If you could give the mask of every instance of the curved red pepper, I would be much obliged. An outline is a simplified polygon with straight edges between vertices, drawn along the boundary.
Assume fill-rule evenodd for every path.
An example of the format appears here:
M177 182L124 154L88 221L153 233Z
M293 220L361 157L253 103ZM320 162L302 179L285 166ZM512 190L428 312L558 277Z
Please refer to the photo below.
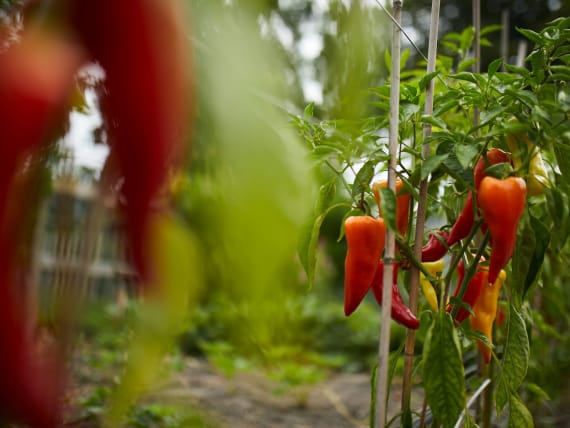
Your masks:
M471 308L475 305L483 287L483 286L487 284L488 268L483 266L480 263L474 276L470 280L462 300L462 302L468 304ZM454 297L457 297L461 288L465 273L465 269L463 261L462 259L457 266L458 278L458 282L454 293ZM455 319L459 324L469 317L470 314L468 310L463 307L460 307L457 312ZM450 304L446 309L448 313L452 311L453 305Z
M105 90L102 102L103 114L108 129L112 152L117 155L119 168L124 179L122 190L127 216L127 228L135 266L146 283L149 278L148 263L150 257L146 252L148 225L152 209L156 203L167 178L169 168L179 162L186 133L189 94L188 57L188 48L181 21L182 11L176 10L177 1L165 0L158 1L138 0L123 1L107 0L83 0L71 2L71 20L78 35L93 59L105 69Z
M366 294L371 286L378 266L378 262L384 249L386 230L383 219L369 216L351 216L345 220L344 226L347 245L347 252L345 260L344 293L344 312L347 317L354 312Z
M440 230L433 232L429 232L429 237L427 242L422 248L421 262L433 262L439 260L447 253L448 247L445 242L449 239L449 232Z
M483 217L489 228L492 245L489 268L489 282L494 283L501 270L509 261L513 254L516 242L518 222L524 211L526 200L526 182L520 177L510 177L502 180L491 177L485 177L481 182L478 194L478 201Z
M418 329L420 325L420 322L403 301L399 291L397 282L398 268L398 264L394 263L393 269L392 286L392 297L391 316L393 320L410 329ZM372 285L373 294L379 305L382 305L383 281L383 277L384 265L383 261L379 261L375 276Z

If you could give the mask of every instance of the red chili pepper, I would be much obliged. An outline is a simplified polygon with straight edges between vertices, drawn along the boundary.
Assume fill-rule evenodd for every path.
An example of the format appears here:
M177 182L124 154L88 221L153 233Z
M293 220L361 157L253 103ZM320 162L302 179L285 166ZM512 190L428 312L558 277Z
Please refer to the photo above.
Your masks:
M466 201L462 210L451 230L447 241L448 247L450 247L469 235L474 222L474 212L472 191L469 191ZM491 148L486 153L486 159L482 155L478 160L474 169L474 181L475 189L478 190L481 182L486 175L484 172L488 166L494 165L499 163L508 162L508 154L502 150L497 148Z
M475 275L470 280L462 300L462 302L468 304L471 308L475 305L483 287L483 286L487 284L488 268L480 264L477 268ZM454 297L458 296L465 273L465 269L463 261L462 259L457 266L458 278L458 282L454 293ZM460 307L456 315L455 319L459 324L469 317L470 314L468 310L463 307ZM451 312L453 305L450 305L446 308L447 312Z
M372 284L378 266L378 262L384 249L386 230L383 219L369 216L351 216L345 220L344 226L347 245L347 252L345 260L344 295L344 312L346 316L351 315L358 306L368 291Z
M397 282L398 268L398 264L394 263L393 269L392 286L392 297L391 316L393 320L410 329L418 329L420 325L420 322L403 301L399 291ZM384 265L383 261L379 261L375 276L372 285L372 290L375 298L379 305L382 305L383 295L383 277Z
M181 20L182 12L177 8L178 2L166 0L157 1L139 0L124 1L106 0L82 0L71 2L71 20L79 37L91 55L105 70L105 90L102 102L103 115L108 128L112 151L116 153L120 170L124 179L122 191L127 215L127 229L133 253L134 264L144 280L149 280L148 263L150 257L146 252L148 224L152 210L164 185L170 168L179 162L186 133L189 94L188 57L188 48Z
M502 180L491 177L485 177L481 182L478 194L478 201L484 219L488 225L492 242L489 270L489 282L494 283L500 271L509 261L512 256L516 242L518 222L524 211L526 200L526 184L523 178L517 177L510 177Z
M433 232L429 232L429 237L427 242L422 248L421 262L432 262L440 260L444 256L448 249L446 242L449 238L449 232L440 230Z

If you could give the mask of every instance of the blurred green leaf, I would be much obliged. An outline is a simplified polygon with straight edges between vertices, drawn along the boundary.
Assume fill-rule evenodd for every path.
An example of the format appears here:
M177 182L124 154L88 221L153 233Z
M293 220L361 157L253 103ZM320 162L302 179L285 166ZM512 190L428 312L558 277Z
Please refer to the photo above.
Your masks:
M353 199L359 199L361 195L367 191L370 187L370 182L374 176L375 162L371 161L367 161L360 169L356 174L352 188L352 195Z
M445 161L446 161L449 155L445 154L443 155L434 155L423 161L421 169L421 179L424 180L434 171Z
M547 249L550 242L551 234L547 227L537 218L531 215L530 218L530 225L535 237L535 243L528 271L524 285L523 297L534 282L538 275L542 266Z
M397 204L397 199L395 194L392 190L387 187L378 187L381 202L381 206L382 216L384 218L387 228L394 232L397 232L396 212Z
M529 410L522 401L517 394L511 394L509 401L509 413L508 428L534 428L534 423L533 418Z

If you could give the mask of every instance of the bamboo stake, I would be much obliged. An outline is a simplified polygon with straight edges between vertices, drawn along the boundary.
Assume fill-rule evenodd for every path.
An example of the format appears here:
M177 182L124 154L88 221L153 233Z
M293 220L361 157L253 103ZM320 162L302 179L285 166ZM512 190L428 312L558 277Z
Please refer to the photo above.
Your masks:
M411 396L411 380L413 368L413 360L415 341L415 330L408 330L405 348L402 405L402 412L410 406ZM421 252L423 241L426 212L427 210L427 199L428 181L426 177L420 184L419 200L416 223L416 228L414 240L414 257L421 262ZM440 0L433 0L432 3L428 53L427 74L434 72L436 63L439 18L440 8ZM409 305L412 312L416 315L417 311L419 290L419 270L413 265L411 272L410 298ZM434 81L432 78L426 90L426 97L424 110L426 115L431 115L433 111L434 85ZM423 126L423 142L431 135L432 128L430 124L426 123ZM430 143L423 144L422 151L422 155L423 159L427 159L430 155Z
M509 17L509 9L507 8L502 11L501 16L501 36L500 43L501 57L503 61L502 70L505 71L505 68L504 64L508 63L509 59L509 24L510 20Z
M386 424L387 408L389 352L392 297L392 278L394 266L395 248L395 233L387 228L386 239L386 247L384 259L383 294L383 301L381 315L380 336L378 354L378 377L376 394L375 419L374 428L384 428ZM395 22L393 26L392 41L392 53L390 95L389 142L388 188L395 193L396 186L396 174L399 120L400 51L401 25L400 27L403 1L399 0L393 0L393 15Z
M474 37L474 52L475 62L473 68L474 73L481 73L481 48L480 41L481 19L481 13L480 0L473 0L473 15ZM479 123L479 111L476 107L474 110L474 126L477 126Z

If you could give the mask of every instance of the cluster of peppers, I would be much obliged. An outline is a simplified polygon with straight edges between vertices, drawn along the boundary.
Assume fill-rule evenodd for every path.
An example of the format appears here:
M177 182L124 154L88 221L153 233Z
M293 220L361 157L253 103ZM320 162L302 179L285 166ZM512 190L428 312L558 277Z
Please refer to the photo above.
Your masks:
M345 261L344 292L344 311L346 316L352 315L367 293L371 289L378 304L382 305L382 297L384 264L381 259L385 244L386 228L382 213L379 188L387 185L386 180L374 184L373 189L379 209L380 217L376 218L368 215L364 216L352 216L347 218L344 223L344 228L347 245L347 251ZM420 324L417 318L404 303L398 288L398 265L394 264L392 283L392 298L391 315L392 319L410 329L418 329ZM411 194L400 194L403 186L399 179L396 186L397 198L396 218L399 232L405 234L408 224L409 207L411 198Z
M19 267L19 246L24 233L23 220L30 216L30 195L20 185L30 168L30 158L38 159L55 131L63 121L76 84L74 75L84 65L95 61L103 68L106 76L101 105L118 176L122 179L121 195L135 266L141 274L142 283L152 283L148 236L151 214L174 161L180 157L186 133L189 93L188 52L178 4L175 0L132 0L126 1L100 0L62 1L53 10L63 11L61 32L39 25L31 25L13 43L0 53L0 125L3 137L0 147L0 343L3 351L0 355L0 414L1 422L14 422L33 427L48 428L58 426L61 400L64 388L65 370L62 349L40 359L26 319L22 291L26 277Z
M527 183L522 177L512 176L501 179L486 174L486 169L493 165L512 162L510 154L498 148L491 148L478 159L474 169L474 189L469 191L461 213L449 231L443 229L430 233L427 242L422 248L421 261L424 269L431 275L430 279L420 272L420 284L429 305L437 311L439 307L437 293L429 280L441 275L444 269L444 257L455 244L473 234L475 225L479 225L483 234L488 232L491 248L488 264L482 256L473 275L464 285L465 269L462 259L457 266L458 282L454 294L455 302L447 304L445 309L454 314L456 323L460 323L469 318L472 329L481 332L492 344L492 327L496 317L499 292L506 279L506 274L503 269L512 257L515 248L518 224L525 208L527 192ZM381 305L383 269L381 258L385 242L385 225L383 219L379 188L386 185L386 181L373 184L373 190L379 209L379 218L368 216L353 216L345 220L345 233L348 247L345 262L345 315L350 315L358 306L370 288ZM395 265L393 283L393 297L392 318L408 328L419 328L419 322L402 301L397 285L397 265ZM529 194L536 195L544 192L548 177L541 166L542 160L537 152L532 152L528 178ZM410 199L410 194L401 194L402 184L398 179L396 216L398 232L404 236L407 230ZM487 344L478 342L485 363L490 363L491 350ZM513 137L509 136L509 148L514 149ZM520 163L519 152L515 152L514 161ZM528 145L527 139L517 139Z
M512 257L516 243L518 223L525 209L527 190L527 185L523 178L513 176L501 179L485 175L485 170L490 166L510 161L509 154L497 148L492 148L479 158L474 169L474 190L469 192L463 209L449 232L442 230L431 233L427 242L422 249L422 262L429 271L430 265L437 264L441 270L443 266L442 258L453 245L470 235L474 226L476 216L482 216L481 230L489 233L491 246L490 258L488 265L482 257L474 274L465 287L463 283L465 272L463 260L459 262L457 269L458 281L454 294L454 298L459 298L460 290L465 288L460 303L448 304L446 310L455 314L455 322L460 323L469 318L472 329L483 333L492 344L492 326L496 317L499 292L506 278L506 274L503 269ZM438 309L436 293L427 279L423 278L422 289L429 304L434 310ZM484 362L489 363L491 358L491 350L485 343L478 342ZM454 312L454 304L459 306ZM473 205L477 200L477 208Z

